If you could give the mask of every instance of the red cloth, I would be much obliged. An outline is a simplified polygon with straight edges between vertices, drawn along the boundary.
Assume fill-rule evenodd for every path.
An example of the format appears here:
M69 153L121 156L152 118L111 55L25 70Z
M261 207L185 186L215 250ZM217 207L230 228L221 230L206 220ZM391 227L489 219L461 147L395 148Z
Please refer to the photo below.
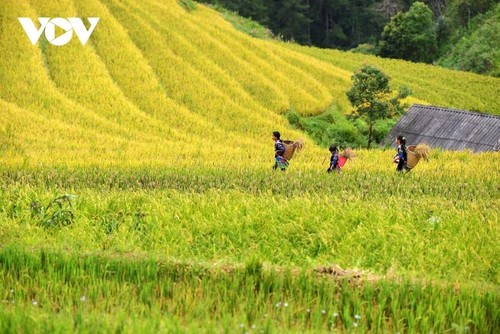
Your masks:
M347 158L341 155L339 156L338 167L341 168L345 165L345 164L347 160Z

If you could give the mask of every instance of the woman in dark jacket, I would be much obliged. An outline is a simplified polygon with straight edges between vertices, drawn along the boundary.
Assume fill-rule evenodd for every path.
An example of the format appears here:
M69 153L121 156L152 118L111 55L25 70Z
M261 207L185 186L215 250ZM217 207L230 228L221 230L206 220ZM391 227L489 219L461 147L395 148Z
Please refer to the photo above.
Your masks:
M273 167L275 170L279 168L280 170L285 171L289 164L287 160L284 158L285 148L284 144L283 143L280 138L280 134L278 131L274 131L273 134L272 138L275 143L274 147L275 153L275 163Z
M401 172L410 170L407 167L407 154L406 139L403 135L398 135L395 142L396 142L397 148L397 153L394 157L394 162L398 164L397 167L396 171Z

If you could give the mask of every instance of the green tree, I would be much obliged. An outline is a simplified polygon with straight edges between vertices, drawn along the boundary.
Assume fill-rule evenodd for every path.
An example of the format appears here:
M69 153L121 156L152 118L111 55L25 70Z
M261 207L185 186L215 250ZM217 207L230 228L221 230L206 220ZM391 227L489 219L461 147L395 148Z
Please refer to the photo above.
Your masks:
M270 16L274 17L274 21L271 23L271 27L274 33L280 35L287 40L294 40L303 44L311 44L311 39L309 33L309 25L311 21L308 16L309 6L305 0L278 0L274 2L274 6L269 6L273 11Z
M497 3L498 5L498 0L450 0L448 5L449 9L448 12L454 22L457 26L457 28L464 25L468 26L473 18L479 14L482 14L493 8Z
M362 69L356 72L352 77L353 85L347 93L347 96L351 104L355 109L353 115L364 119L368 126L368 142L367 146L369 149L374 137L374 125L377 121L390 119L397 115L401 114L406 106L401 104L401 100L407 97L410 93L409 89L403 86L396 96L391 90L389 84L389 77L378 69L369 65L365 65Z
M263 24L267 24L269 20L268 15L268 11L267 7L264 2L264 0L240 0L235 3L238 5L237 11L238 10L239 15L250 18Z
M433 14L429 7L421 2L415 2L411 7L407 13L397 13L385 27L381 37L380 48L380 55L386 57L398 58L418 62L422 62L431 63L437 56L438 49L437 44L436 25L433 18Z
M498 37L500 34L500 4L498 4L495 9L483 15L479 15L473 19L469 29L458 41L454 41L453 46L438 62L441 65L461 70L470 71L481 74L486 74L496 76L500 76L500 49L498 46Z

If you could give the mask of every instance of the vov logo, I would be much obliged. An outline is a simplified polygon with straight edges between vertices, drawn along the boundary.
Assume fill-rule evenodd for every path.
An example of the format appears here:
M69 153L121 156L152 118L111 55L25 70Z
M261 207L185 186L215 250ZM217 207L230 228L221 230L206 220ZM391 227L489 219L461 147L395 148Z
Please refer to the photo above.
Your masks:
M73 38L73 32L75 32L81 43L85 45L93 32L100 18L96 17L89 17L88 20L90 24L90 28L88 30L80 18L72 17L66 18L59 18L39 17L40 28L38 30L30 18L20 17L18 19L32 44L35 45L44 31L47 41L53 45L58 46L66 45ZM65 31L64 33L57 37L56 36L56 27L58 27Z

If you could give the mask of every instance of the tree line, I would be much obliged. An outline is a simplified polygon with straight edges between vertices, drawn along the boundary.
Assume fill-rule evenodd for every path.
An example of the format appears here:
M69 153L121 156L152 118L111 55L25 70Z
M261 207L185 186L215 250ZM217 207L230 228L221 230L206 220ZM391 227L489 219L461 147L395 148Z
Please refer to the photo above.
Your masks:
M483 15L494 8L498 4L498 0L332 0L198 0L202 2L220 5L241 15L252 19L266 26L277 36L285 40L291 40L304 45L312 45L324 48L351 49L361 52L375 54L386 57L397 58L418 62L433 63L447 53L460 36L470 27L476 17Z

